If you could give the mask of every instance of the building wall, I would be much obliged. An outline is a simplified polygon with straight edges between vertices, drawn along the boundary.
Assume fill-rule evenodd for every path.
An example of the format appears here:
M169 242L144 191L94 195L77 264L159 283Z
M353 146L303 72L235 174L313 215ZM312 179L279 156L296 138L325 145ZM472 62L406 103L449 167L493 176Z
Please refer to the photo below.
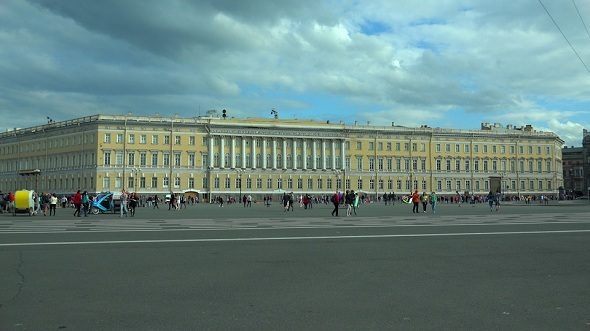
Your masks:
M365 192L373 196L389 192L404 194L414 190L452 194L456 191L484 194L491 190L511 195L536 194L556 194L563 181L561 146L564 142L552 132L536 132L532 127L517 128L483 124L481 130L456 130L424 127L412 128L398 126L382 127L367 125L319 122L310 120L189 118L179 118L97 115L17 130L0 134L0 190L7 191L26 188L65 194L81 189L94 193L108 190L118 192L125 189L147 195L175 192L190 192L206 197L251 194L258 199L265 195L291 191L297 193L326 194L347 189ZM36 183L18 173L30 169L41 169ZM491 187L494 182L500 183L498 187Z

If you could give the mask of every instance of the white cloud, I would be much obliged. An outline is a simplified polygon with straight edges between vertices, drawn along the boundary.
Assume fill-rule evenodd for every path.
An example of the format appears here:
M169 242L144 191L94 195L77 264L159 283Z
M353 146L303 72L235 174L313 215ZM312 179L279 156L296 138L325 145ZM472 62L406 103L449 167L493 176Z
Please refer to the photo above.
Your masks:
M6 128L39 124L47 113L55 114L56 120L98 113L155 112L194 116L196 109L231 108L233 116L265 116L271 107L281 108L281 113L310 114L317 118L329 119L335 117L390 125L392 121L408 126L427 124L431 126L478 128L480 122L499 122L518 125L530 124L556 131L565 141L581 141L582 113L571 109L590 109L590 98L586 88L589 75L539 3L503 0L494 2L452 1L336 1L290 0L237 2L228 0L194 1L183 0L130 2L117 0L89 1L6 0L0 11L0 74L0 113L27 111L37 115L27 118L10 118L2 124ZM590 53L590 42L574 7L568 2L544 2L576 50L586 59ZM590 4L577 3L583 17L590 15Z

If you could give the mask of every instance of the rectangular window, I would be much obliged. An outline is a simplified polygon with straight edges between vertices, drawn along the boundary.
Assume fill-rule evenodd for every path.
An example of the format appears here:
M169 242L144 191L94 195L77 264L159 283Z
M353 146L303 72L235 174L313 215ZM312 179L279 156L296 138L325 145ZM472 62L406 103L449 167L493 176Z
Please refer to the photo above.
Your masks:
M157 145L159 142L158 135L153 135L152 138L152 145Z
M107 143L111 143L111 134L109 133L105 133L104 142Z
M110 166L111 164L111 152L105 152L104 155L104 165L106 166Z
M140 137L140 144L146 144L147 142L147 136L145 134L141 134Z
M166 135L164 137L164 145L169 145L170 143L170 136Z
M195 144L195 138L194 136L190 136L189 139L189 145L194 146Z
M134 144L135 142L135 134L129 134L128 139L128 143L130 144Z
M151 188L158 188L158 178L156 177L152 177L151 180Z

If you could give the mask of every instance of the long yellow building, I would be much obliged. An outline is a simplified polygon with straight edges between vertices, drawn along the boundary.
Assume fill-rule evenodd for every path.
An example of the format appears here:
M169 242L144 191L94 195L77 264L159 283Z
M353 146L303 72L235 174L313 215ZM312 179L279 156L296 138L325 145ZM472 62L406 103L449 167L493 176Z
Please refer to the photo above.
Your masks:
M531 126L517 127L483 123L480 130L461 130L423 127L382 126L321 122L310 120L286 120L275 118L231 118L203 117L191 118L119 115L96 115L27 128L11 130L0 134L0 190L5 192L25 188L66 195L80 189L94 193L104 191L119 192L124 189L146 195L165 194L170 192L195 194L207 199L218 195L236 197L240 194L251 194L255 199L286 191L295 193L326 194L349 189L379 196L386 192L407 193L414 190L453 195L456 191L477 194L500 191L509 195L539 194L556 195L558 187L563 186L561 140L555 133L535 131Z

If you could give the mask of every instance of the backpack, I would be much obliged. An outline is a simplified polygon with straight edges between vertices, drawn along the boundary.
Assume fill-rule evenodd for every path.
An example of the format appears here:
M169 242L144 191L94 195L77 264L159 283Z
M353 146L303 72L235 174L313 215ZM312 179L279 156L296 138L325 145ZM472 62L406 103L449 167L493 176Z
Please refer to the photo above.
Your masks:
M333 196L331 196L330 200L333 204L335 201L335 197Z

